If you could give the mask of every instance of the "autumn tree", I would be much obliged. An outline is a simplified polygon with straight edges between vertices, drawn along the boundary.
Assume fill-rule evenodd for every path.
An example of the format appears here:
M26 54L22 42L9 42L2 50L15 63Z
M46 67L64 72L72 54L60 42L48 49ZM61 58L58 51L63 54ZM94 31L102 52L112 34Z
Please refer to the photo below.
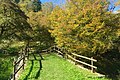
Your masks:
M119 40L119 37L120 35L116 33L119 32L120 28L120 16L117 15L112 13L107 10L108 8L109 2L106 0L71 0L66 4L66 8L64 9L57 7L54 9L52 13L49 17L50 22L51 26L51 30L50 31L55 38L55 43L56 41L57 45L66 49L71 52L73 52L84 55L91 56L104 53L109 50L113 48L115 39L116 40Z

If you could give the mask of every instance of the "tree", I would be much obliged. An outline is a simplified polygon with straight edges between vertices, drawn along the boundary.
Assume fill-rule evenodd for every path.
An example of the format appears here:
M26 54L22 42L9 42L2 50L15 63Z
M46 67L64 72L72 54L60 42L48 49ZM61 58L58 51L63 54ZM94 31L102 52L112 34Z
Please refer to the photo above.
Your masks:
M13 2L18 3L16 4L20 5L21 9L26 12L27 10L28 12L32 10L33 12L37 12L41 10L42 9L41 4L42 4L40 0L13 0Z
M19 3L21 1L19 0L15 0L16 3Z
M36 13L34 12L29 12L28 16L30 17L28 21L32 27L34 35L33 37L33 41L30 42L35 44L32 46L36 46L35 45L39 48L43 49L47 47L49 47L53 44L54 38L52 38L50 33L48 31L48 26L50 26L46 23L48 23L47 18L47 16L46 16L40 11Z
M39 0L35 0L32 2L33 6L33 11L36 12L37 12L41 10L41 2Z
M30 3L26 4L27 3L21 3L18 5L23 6L20 8L26 12L27 16L29 16L29 17L28 21L31 26L33 31L31 32L33 32L33 36L32 37L31 35L32 39L30 42L30 46L37 46L37 48L41 48L48 47L53 43L53 38L52 38L50 33L48 31L48 26L49 26L47 18L48 17L48 13L44 12L48 10L49 14L50 14L49 10L47 9L53 10L51 9L52 7L45 6L47 7L44 6L41 11L35 12L32 11L32 9L30 9ZM23 5L29 7L27 8L29 9L25 10L25 6L24 8Z
M84 55L91 56L104 53L109 50L113 48L114 44L114 40L118 40L120 35L117 35L117 32L120 28L120 23L119 25L120 18L119 16L108 11L107 10L109 3L107 0L72 0L68 2L66 6L66 9L61 9L60 7L56 7L53 11L49 18L51 25L51 29L50 31L53 37L54 35L55 39L55 40L58 46L65 48L71 52L73 52Z
M42 6L42 12L47 15L48 15L52 12L54 7L52 2L45 2L47 3L43 3Z
M0 8L1 6L0 11L0 41L3 40L9 39L10 40L14 39L15 41L15 39L24 41L25 39L25 41L30 39L30 35L29 37L30 32L32 29L27 21L27 17L28 18L22 10L15 4L9 0L2 0L0 3Z

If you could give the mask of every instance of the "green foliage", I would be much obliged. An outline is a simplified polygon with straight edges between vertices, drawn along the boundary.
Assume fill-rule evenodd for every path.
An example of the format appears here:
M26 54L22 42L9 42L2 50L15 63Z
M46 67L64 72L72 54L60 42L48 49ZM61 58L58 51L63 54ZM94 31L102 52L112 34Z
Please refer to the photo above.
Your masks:
M19 0L15 0L16 3L19 3L21 1Z
M120 54L118 50L116 49L114 49L109 51L105 54L103 54L95 57L100 61L94 65L98 66L97 71L97 72L105 75L109 75L107 76L109 77L113 80L119 80L120 78L120 69L119 65L120 67L120 62L119 58Z
M17 52L20 50L14 47L12 48L13 47L9 48L8 47L7 51L9 54L13 55L17 54L15 55L19 54Z
M6 48L10 54L11 53L12 54L18 52L21 48L19 48L18 43L17 46L16 45L13 48L11 44L12 44L11 41L13 41L16 42L22 41L23 43L22 45L20 44L23 47L24 46L32 46L40 50L40 49L45 49L54 44L54 38L57 45L68 50L69 51L88 56L93 56L105 53L108 51L119 46L120 48L119 43L120 43L120 14L114 14L112 12L109 12L107 11L109 3L107 0L71 0L67 3L65 8L61 8L58 6L55 7L53 11L53 4L52 3L45 3L45 4L41 5L41 2L38 1L38 0L35 0L32 2L30 0L21 0L19 4L16 4L10 1L10 0L2 0L0 1L0 50L1 48ZM60 73L64 75L60 75L60 78L59 78L61 80L65 79L72 80L75 79L78 80L81 77L82 74L82 78L81 79L89 79L93 80L93 79L98 79L99 80L99 78L94 78L91 76L92 78L89 78L88 74L87 74L88 72L84 72L79 72L79 70L75 68L76 70L75 71L73 65L72 65L66 62L64 63L64 61L57 59L55 57L50 57L50 62L44 62L44 64L46 66L45 72L44 71L42 77L43 77L43 80L47 78L48 79L49 76L51 76L52 73L50 73L53 72L53 68L55 69L55 73L57 70L60 70L56 77L58 77ZM7 64L12 61L5 61L3 59L0 59L0 78L2 80L6 79L6 75L8 76L8 75L10 72L6 72L6 70L8 70L9 67L8 66L11 66L11 64ZM46 77L46 73L49 73L49 75ZM70 73L66 74L67 73L67 71L70 71ZM50 72L46 72L46 71L49 71L48 69L50 69ZM87 75L84 75L82 73L86 73ZM73 77L71 77L71 73L72 73ZM43 6L41 11L41 6ZM54 76L51 77L52 80ZM20 1L16 0L15 1L18 1L17 3ZM25 13L26 13L28 16L25 15ZM22 10L24 10L25 11L25 13ZM38 63L36 63L36 67ZM36 71L36 68L35 69L34 71ZM28 16L29 16L29 19L28 19ZM2 73L5 73L5 74L2 74ZM59 61L60 63L58 64ZM77 75L78 77L75 76ZM118 3L116 5L118 5ZM53 36L51 37L51 35ZM53 60L53 62L51 60ZM62 63L63 65L61 65ZM54 68L56 66L56 68ZM11 40L11 41L8 40ZM6 59L6 58L3 58ZM64 77L61 77L64 76ZM1 55L0 56L1 57Z
M33 1L29 0L24 0L26 1L23 1L19 3L23 10L27 11L31 11L36 12L41 11L42 7L41 6L41 1L39 0L31 0Z
M10 59L10 57L5 58L7 57L1 57L1 54L0 56L0 80L8 80L8 78L9 78L12 71L12 66L13 68L12 63L13 60Z
M31 29L29 23L28 25L27 18L28 18L24 13L18 6L19 5L17 5L12 2L8 0L4 0L0 2L0 40L3 39L20 39L18 40L24 39L28 39L28 31Z
M34 40L30 41L33 43L34 41L34 45L41 47L46 47L44 46L48 47L46 46L50 47L50 46L53 42L54 39L52 38L50 32L48 32L48 27L47 29L48 24L46 23L48 23L47 18L47 16L42 13L44 12L40 12L34 13L35 12L30 12L28 13L29 19L28 21L32 27L34 36L31 38Z
M35 12L37 12L41 10L41 2L38 0L34 0L32 3L34 13Z
M35 1L32 2L28 1L28 3L23 2L25 3L19 3L20 6L22 10L24 10L27 15L28 17L29 15L29 17L28 21L30 25L32 28L32 32L30 33L31 35L30 34L31 39L27 41L29 41L29 46L32 46L40 49L44 49L50 47L53 42L53 38L51 36L50 32L48 32L48 26L49 26L47 18L48 13L45 13L46 10L47 12L48 6L47 7L43 7L42 10L43 11L38 11L37 13L31 10L33 9L32 6L33 8L32 4L33 5L32 3ZM28 7L27 8L27 9L24 8Z

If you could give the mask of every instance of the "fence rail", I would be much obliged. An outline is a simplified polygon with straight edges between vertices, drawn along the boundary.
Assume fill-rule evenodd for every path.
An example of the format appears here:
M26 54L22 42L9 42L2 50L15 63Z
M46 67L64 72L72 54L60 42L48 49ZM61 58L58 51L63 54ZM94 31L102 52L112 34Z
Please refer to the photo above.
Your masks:
M23 55L19 56L18 60L15 60L14 58L13 67L13 80L16 80L16 76L18 72L22 69L24 70L25 62L25 56L26 58L25 54L21 54Z
M7 80L16 80L17 79L17 75L20 70L23 69L24 71L25 61L28 56L28 47L27 49L23 49L18 53L18 57L15 58L14 56L13 66L13 70L12 74L11 74L9 79Z
M97 60L90 58L89 58L85 56L80 55L73 53L72 54L72 55L82 58L89 60L96 62L97 62Z
M93 59L93 57L90 58L85 56L80 55L73 53L67 54L69 53L64 53L63 50L55 46L51 47L49 49L43 50L39 53L38 53L41 58L42 59L43 59L40 53L49 52L53 51L52 52L54 51L58 53L63 56L63 58L67 59L71 59L74 63L75 61L75 64L80 63L84 65L89 66L91 68L91 72L94 72L95 68L96 70L97 68L98 67L94 66L94 62L97 62L97 60ZM14 65L13 71L12 78L9 79L11 80L16 80L16 76L17 74L21 69L21 67L24 71L25 61L26 56L29 60L29 52L32 52L30 51L35 52L33 51L29 48L26 48L28 49L24 49L26 50L21 52L22 54L23 55L19 56L18 60L15 60L14 58L13 67ZM79 60L76 58L81 58L91 61L91 64L89 64L85 62Z
M63 58L69 59L73 59L71 60L75 62L75 64L80 63L84 65L89 66L91 68L91 72L94 72L95 68L96 70L97 68L98 67L94 66L94 62L98 62L97 61L95 58L94 60L92 56L91 58L84 56L73 53L68 54L64 52L61 48L54 46L51 47L45 50L42 50L41 53L44 52L42 53L46 52L47 52L47 53L52 51L53 52L54 51L58 53L63 56ZM90 64L83 61L78 60L76 57L88 60L91 62Z
M68 59L68 58L73 59L71 60L75 62L75 64L80 63L84 65L89 66L91 68L91 72L94 72L95 68L96 70L97 68L98 67L94 66L94 62L98 62L97 61L95 58L94 60L92 56L91 58L84 56L73 53L69 54L65 53L63 53L61 49L57 47L54 47L53 50L60 54L65 58ZM89 64L85 62L78 60L76 57L85 59L90 61L92 63L90 64Z

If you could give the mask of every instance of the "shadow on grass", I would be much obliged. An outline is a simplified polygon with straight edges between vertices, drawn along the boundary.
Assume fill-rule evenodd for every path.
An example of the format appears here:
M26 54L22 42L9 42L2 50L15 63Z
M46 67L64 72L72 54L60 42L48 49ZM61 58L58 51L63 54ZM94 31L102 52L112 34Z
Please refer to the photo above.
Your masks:
M40 69L41 71L40 67L35 77L35 79L39 79L37 78L40 77Z
M40 77L40 70L42 70L42 62L43 61L39 60L39 66L40 66L38 71L35 77L35 79L39 79L37 78Z
M39 79L37 78L40 77L40 70L42 70L42 62L43 61L39 60L39 67L40 65L38 72L36 74L35 79ZM31 66L29 72L24 79L24 80L28 80L28 78L30 75L33 69L34 64L34 60L31 60L32 65Z
M34 63L34 62L35 61L31 60L32 65L31 66L29 72L24 79L25 80L27 80L31 73L33 69Z

